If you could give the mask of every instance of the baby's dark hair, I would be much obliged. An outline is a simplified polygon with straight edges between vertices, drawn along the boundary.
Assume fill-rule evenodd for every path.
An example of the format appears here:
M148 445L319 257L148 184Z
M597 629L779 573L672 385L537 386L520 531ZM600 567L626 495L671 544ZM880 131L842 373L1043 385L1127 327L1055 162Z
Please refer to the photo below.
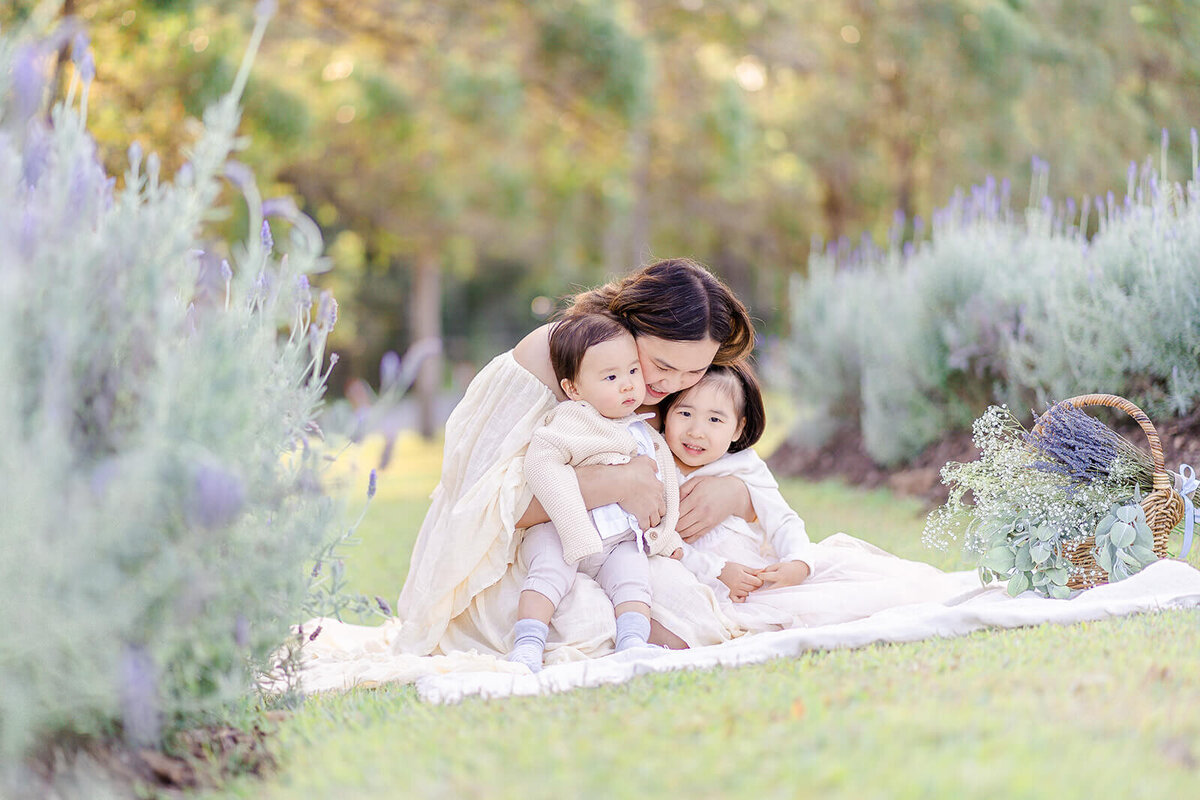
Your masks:
M760 384L748 360L740 360L727 365L712 365L694 386L665 398L662 419L666 419L672 407L681 396L691 389L707 384L712 384L732 398L736 411L745 421L741 435L729 445L729 453L735 453L749 448L759 441L765 430L766 417Z
M585 312L567 311L554 326L549 337L550 360L557 380L575 381L585 352L588 348L631 332L624 320L616 315L602 311Z

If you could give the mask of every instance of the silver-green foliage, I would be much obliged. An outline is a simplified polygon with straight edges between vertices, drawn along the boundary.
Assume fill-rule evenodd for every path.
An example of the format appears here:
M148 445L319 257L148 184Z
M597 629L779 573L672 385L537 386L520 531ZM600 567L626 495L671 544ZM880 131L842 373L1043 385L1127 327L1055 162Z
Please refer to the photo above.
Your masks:
M1153 534L1149 527L1144 510L1138 501L1122 505L1114 505L1097 525L1095 532L1095 545L1092 552L1098 564L1107 574L1110 580L1115 581L1129 577L1158 559L1153 550Z
M1003 525L994 525L990 530L987 550L980 561L979 572L985 582L994 579L1006 581L1008 594L1014 596L1031 589L1045 596L1064 599L1071 593L1068 587L1070 563L1063 555L1059 544L1060 532L1051 525L1031 518L1026 513L1017 513Z
M1040 404L1098 390L1126 396L1155 413L1186 414L1200 402L1200 258L1200 185L1166 183L1149 165L1132 170L1123 202L1110 195L1056 210L1044 196L1047 168L1038 161L1029 209L1023 214L1011 212L1007 189L992 182L960 195L934 217L930 238L902 250L864 247L847 258L845 249L814 254L807 275L792 282L792 334L786 347L799 398L811 405L859 422L869 451L880 463L902 462L952 429L964 429L988 403Z
M86 42L76 42L77 63L67 102L55 108L49 121L37 106L55 47L5 31L0 40L0 421L0 472L4 501L0 521L0 603L7 624L0 648L0 756L18 754L37 738L63 730L109 731L116 721L133 740L153 741L167 723L210 716L253 689L255 677L301 615L308 560L330 533L336 510L318 487L319 457L308 446L325 385L325 340L337 312L331 297L321 297L316 312L305 274L321 269L321 244L312 224L281 203L278 230L292 232L283 257L277 256L252 180L231 160L250 55L229 94L205 114L203 131L172 181L161 174L158 158L132 146L122 190L104 172L86 128L87 87L91 74ZM227 176L246 196L252 235L232 248L204 239L205 223L222 212L218 196ZM251 53L260 39L266 13L258 15Z

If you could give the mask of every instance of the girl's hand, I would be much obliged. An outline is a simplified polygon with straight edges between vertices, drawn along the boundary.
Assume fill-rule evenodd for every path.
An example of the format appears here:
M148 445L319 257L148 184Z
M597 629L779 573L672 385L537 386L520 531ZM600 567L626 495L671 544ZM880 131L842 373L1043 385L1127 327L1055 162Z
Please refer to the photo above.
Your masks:
M788 561L772 564L757 571L757 575L763 582L766 588L777 588L801 584L810 576L811 570L808 564L802 561Z
M727 561L718 578L729 588L730 599L736 603L744 602L750 592L762 586L764 581L756 575L754 571L743 565Z
M729 516L738 516L752 522L756 517L747 487L741 479L733 476L706 476L689 480L680 486L680 516L677 530L685 542L691 543L714 528Z

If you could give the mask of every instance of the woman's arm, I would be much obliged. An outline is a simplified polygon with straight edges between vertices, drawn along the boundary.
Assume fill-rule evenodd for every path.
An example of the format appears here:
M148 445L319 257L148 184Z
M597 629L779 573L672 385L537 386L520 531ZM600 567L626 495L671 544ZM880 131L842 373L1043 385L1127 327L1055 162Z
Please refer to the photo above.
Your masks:
M553 322L541 326L525 336L513 349L512 353L515 361L541 381L555 396L560 402L567 399L554 373L549 354L549 334L553 327Z
M653 458L641 456L623 465L608 466L600 465L576 467L575 471L585 506L589 509L616 502L636 516L643 530L653 527L660 522L666 511L662 484L656 476L656 464ZM549 516L535 496L517 523L517 527L522 528L549 521Z
M687 480L680 488L680 516L677 529L685 542L691 542L710 531L729 516L737 516L751 522L758 519L747 486L741 479L733 476L705 476Z

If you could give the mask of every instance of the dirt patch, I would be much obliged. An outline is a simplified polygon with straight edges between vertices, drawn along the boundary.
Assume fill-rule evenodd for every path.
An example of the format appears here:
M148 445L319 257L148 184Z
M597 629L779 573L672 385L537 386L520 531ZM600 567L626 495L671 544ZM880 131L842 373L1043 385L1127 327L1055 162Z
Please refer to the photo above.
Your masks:
M899 493L924 499L931 506L945 502L948 489L941 483L940 468L949 461L971 461L979 455L968 433L955 433L932 445L909 463L893 468L886 468L876 464L866 450L861 433L855 429L843 428L833 434L825 444L817 448L803 446L789 440L782 443L768 459L768 464L777 476L801 477L810 480L837 479L866 488L885 486Z
M269 733L287 714L282 711L269 711L249 732L227 726L211 726L187 730L174 735L168 752L129 746L118 738L59 740L46 747L26 762L26 770L16 797L38 798L61 795L55 788L68 785L85 790L91 784L103 785L127 797L180 797L196 791L217 789L233 777L245 775L265 776L274 770L276 763L265 743Z
M817 448L801 446L790 440L783 442L767 460L775 475L818 480L836 478L851 484L869 488L885 486L899 493L923 499L931 507L945 503L949 489L941 483L940 474L941 467L951 461L964 462L976 459L979 453L973 444L969 432L954 432L928 447L911 462L892 468L884 468L875 463L867 452L860 431L844 428L839 430L823 445ZM1200 470L1200 410L1186 417L1154 423L1161 440L1167 468L1173 470L1185 462ZM1133 421L1104 420L1134 443L1145 447L1146 437Z

